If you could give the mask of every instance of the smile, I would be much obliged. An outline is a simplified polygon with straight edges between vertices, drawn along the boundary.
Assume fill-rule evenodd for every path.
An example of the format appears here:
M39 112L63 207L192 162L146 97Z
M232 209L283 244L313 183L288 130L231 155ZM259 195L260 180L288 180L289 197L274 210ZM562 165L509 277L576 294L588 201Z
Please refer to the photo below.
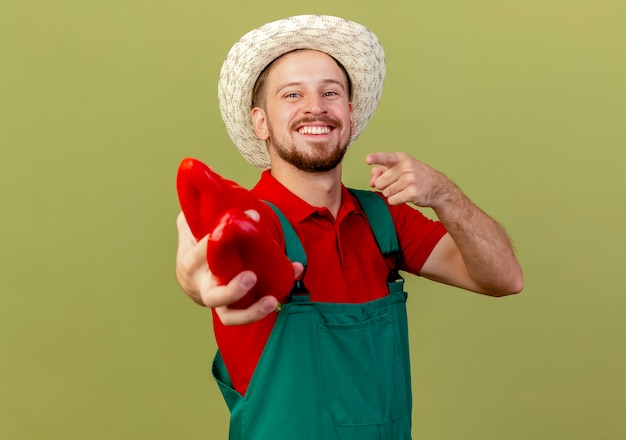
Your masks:
M319 135L328 134L332 131L332 127L328 126L303 126L298 129L298 133L306 135Z

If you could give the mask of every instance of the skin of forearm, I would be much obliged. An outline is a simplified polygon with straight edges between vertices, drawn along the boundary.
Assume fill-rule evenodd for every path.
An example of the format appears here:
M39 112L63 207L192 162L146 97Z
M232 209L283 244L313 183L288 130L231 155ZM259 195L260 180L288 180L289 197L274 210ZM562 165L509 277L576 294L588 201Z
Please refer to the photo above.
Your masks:
M523 287L523 278L521 268L516 258L509 238L503 228L497 222L478 207L452 182L441 197L441 203L432 207L437 216L455 242L460 252L469 274L481 291L487 294L498 296L520 292Z

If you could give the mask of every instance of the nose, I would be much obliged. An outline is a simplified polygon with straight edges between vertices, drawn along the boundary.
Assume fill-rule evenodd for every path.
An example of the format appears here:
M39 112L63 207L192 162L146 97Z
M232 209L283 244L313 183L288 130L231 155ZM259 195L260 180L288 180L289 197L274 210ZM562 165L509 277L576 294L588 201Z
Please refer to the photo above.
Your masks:
M317 115L318 114L324 114L327 110L325 102L322 96L315 94L313 94L308 97L306 104L305 112L309 114Z

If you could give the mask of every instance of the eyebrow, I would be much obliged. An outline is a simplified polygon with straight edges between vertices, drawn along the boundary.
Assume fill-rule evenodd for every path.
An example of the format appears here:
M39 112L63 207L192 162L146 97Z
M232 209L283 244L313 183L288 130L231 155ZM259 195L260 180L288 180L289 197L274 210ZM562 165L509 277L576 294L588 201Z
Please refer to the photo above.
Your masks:
M341 81L328 78L330 79L325 79L320 82L324 85L331 84L339 85L344 92L347 90L345 84ZM302 82L296 82L298 81L294 82L287 83L281 86L277 89L277 93L279 93L283 90L287 88L297 86L295 87L302 85Z

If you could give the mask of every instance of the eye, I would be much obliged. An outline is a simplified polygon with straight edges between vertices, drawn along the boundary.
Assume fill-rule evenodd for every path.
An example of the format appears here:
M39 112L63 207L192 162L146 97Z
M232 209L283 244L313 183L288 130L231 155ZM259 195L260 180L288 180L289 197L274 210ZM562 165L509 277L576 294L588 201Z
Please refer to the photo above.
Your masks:
M284 96L287 98L298 98L300 96L299 93L295 92L290 92L292 93L288 93Z
M338 94L337 92L333 91L328 91L324 93L323 96L328 97L337 96Z

